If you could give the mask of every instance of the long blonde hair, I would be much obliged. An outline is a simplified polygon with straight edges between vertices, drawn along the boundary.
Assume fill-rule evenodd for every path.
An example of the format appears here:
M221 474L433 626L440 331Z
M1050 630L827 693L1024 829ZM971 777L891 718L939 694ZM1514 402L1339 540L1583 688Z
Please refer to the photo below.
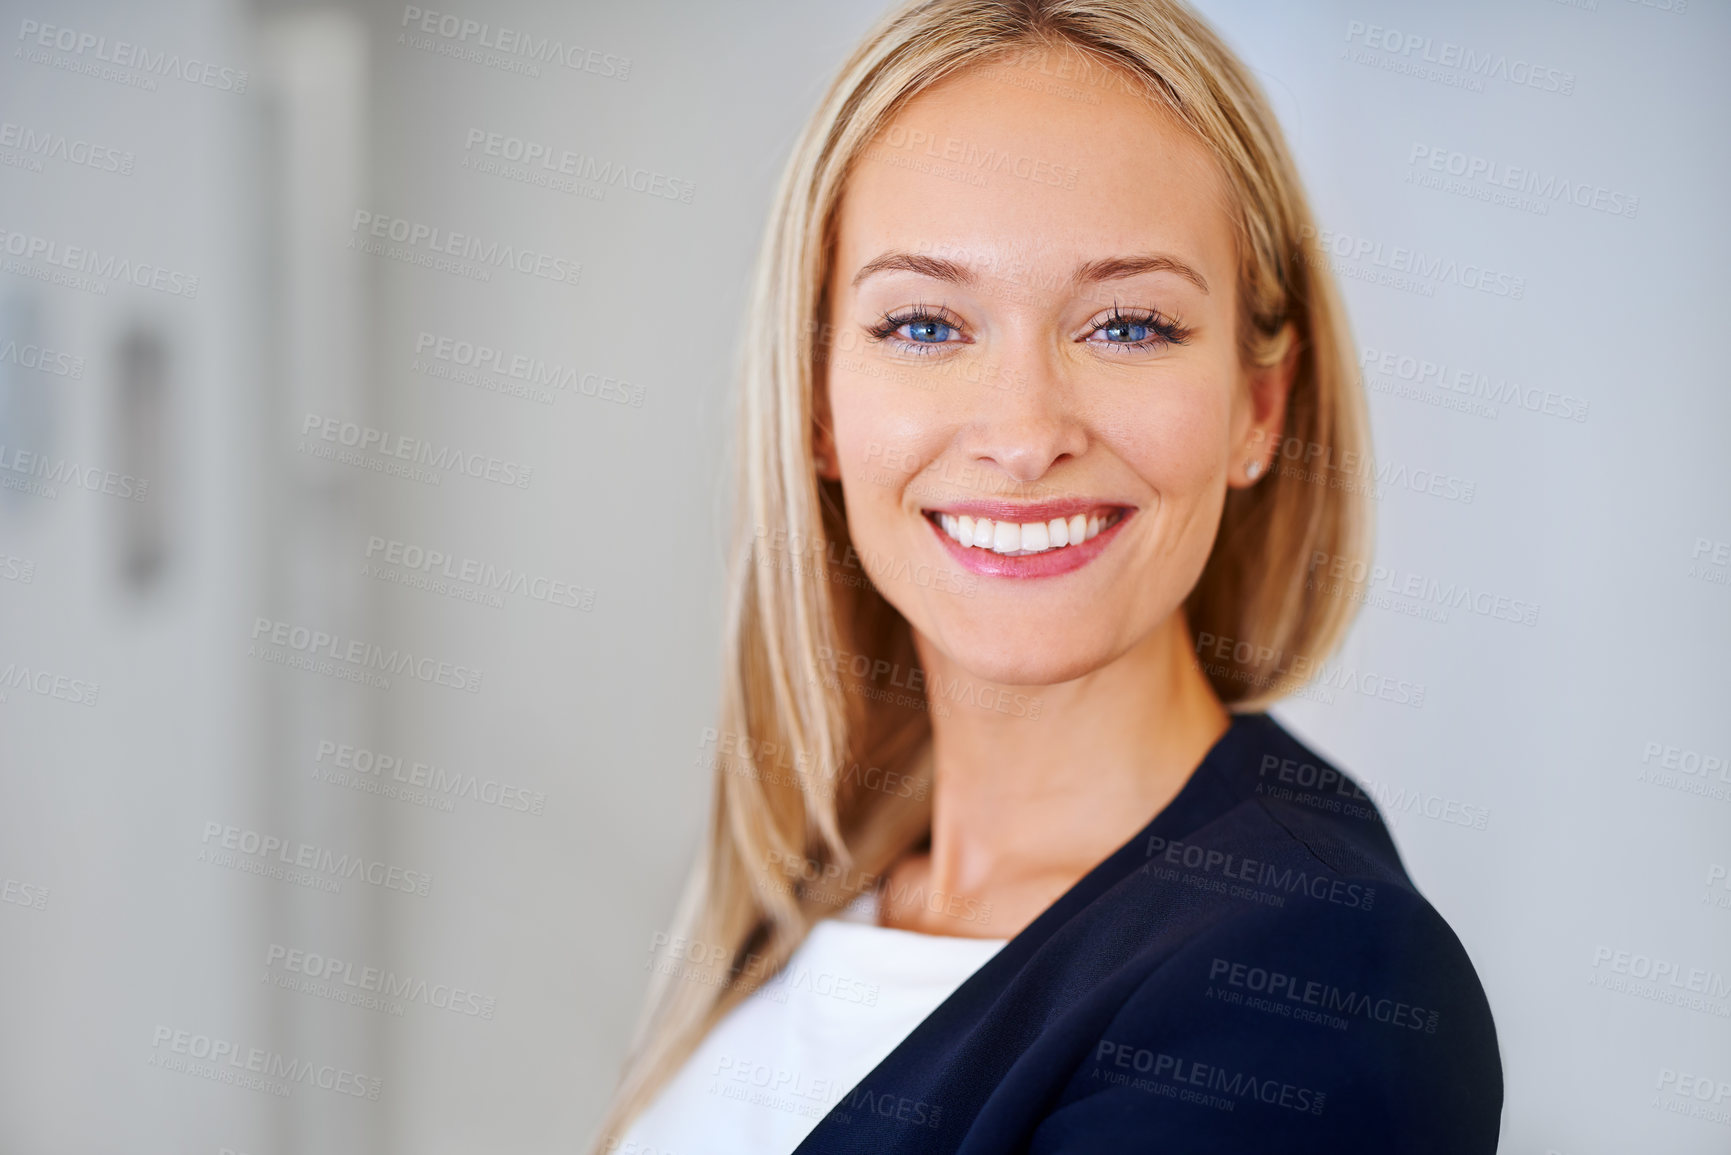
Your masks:
M1365 557L1370 524L1361 478L1369 462L1367 421L1343 306L1325 264L1303 251L1315 224L1276 120L1249 71L1202 20L1177 0L914 0L888 13L847 60L805 128L782 175L753 278L739 379L732 539L712 815L651 984L645 1014L593 1150L606 1151L725 1013L778 971L815 921L872 884L929 830L930 728L925 712L889 703L872 687L874 672L918 668L909 625L867 581L851 548L838 484L817 480L812 440L822 307L836 209L850 165L905 101L964 67L1025 64L1054 50L1082 67L1081 84L1120 83L1167 108L1210 149L1231 187L1239 256L1240 352L1246 365L1275 365L1297 341L1295 378L1272 473L1250 489L1229 490L1213 552L1184 607L1205 675L1230 710L1255 711L1295 688L1336 648L1352 618L1352 589L1310 581L1317 558Z

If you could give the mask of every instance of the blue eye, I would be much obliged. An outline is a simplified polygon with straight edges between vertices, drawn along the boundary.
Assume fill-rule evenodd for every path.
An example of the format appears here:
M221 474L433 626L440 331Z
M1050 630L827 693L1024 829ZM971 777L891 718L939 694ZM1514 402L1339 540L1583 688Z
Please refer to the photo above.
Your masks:
M908 339L920 343L945 343L955 331L953 327L941 321L927 319L910 322L901 327L908 330Z
M1109 324L1099 331L1107 334L1109 341L1132 344L1138 344L1147 340L1152 328L1146 323L1122 321Z
M904 353L919 355L938 355L941 346L966 343L960 324L949 320L947 311L935 306L915 305L909 309L886 315L867 331L872 339L886 343Z
M1087 338L1089 342L1117 351L1153 351L1169 345L1184 345L1193 332L1179 323L1152 312L1129 314L1115 308L1112 314L1096 324Z

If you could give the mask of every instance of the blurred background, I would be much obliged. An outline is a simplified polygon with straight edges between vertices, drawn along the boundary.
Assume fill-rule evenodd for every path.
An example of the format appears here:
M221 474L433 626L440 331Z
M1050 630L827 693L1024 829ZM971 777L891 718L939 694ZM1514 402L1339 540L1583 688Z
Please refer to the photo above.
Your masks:
M7 1153L570 1152L596 1128L708 802L719 645L728 388L750 264L780 164L831 73L881 8L863 0L410 5L217 0L171 5L6 0L0 99L0 1146ZM1389 815L1411 872L1472 953L1497 1015L1507 1082L1503 1151L1535 1154L1731 1151L1731 728L1725 655L1731 616L1731 504L1720 458L1731 415L1719 330L1726 308L1730 7L1693 0L1261 3L1205 0L1199 6L1259 74L1295 149L1353 317L1379 452L1372 596L1322 683L1275 713L1366 785Z

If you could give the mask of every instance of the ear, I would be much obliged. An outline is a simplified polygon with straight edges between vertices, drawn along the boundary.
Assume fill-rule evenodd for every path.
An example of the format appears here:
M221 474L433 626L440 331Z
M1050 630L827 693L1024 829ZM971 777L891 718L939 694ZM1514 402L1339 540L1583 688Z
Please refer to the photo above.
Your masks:
M839 457L835 445L829 405L827 373L828 351L827 345L821 342L816 345L813 368L812 423L812 447L816 474L822 480L834 482L840 480Z
M827 427L814 425L813 436L813 446L815 462L815 472L819 479L831 482L839 482L841 477L839 462L831 434Z
M1246 372L1247 398L1246 406L1235 423L1235 438L1227 473L1229 488L1248 488L1271 472L1284 427L1285 415L1301 348L1296 328L1289 320L1283 334L1287 350L1278 362L1266 367L1253 367Z

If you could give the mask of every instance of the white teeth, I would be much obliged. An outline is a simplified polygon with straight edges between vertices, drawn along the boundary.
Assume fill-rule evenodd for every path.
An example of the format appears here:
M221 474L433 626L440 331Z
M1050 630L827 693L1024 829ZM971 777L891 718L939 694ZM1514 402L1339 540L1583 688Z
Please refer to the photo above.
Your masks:
M1115 512L1104 517L1078 514L1068 519L1056 518L1048 522L1017 523L963 515L939 514L938 521L945 533L965 546L987 549L1002 555L1026 556L1085 542L1115 522L1117 516Z

